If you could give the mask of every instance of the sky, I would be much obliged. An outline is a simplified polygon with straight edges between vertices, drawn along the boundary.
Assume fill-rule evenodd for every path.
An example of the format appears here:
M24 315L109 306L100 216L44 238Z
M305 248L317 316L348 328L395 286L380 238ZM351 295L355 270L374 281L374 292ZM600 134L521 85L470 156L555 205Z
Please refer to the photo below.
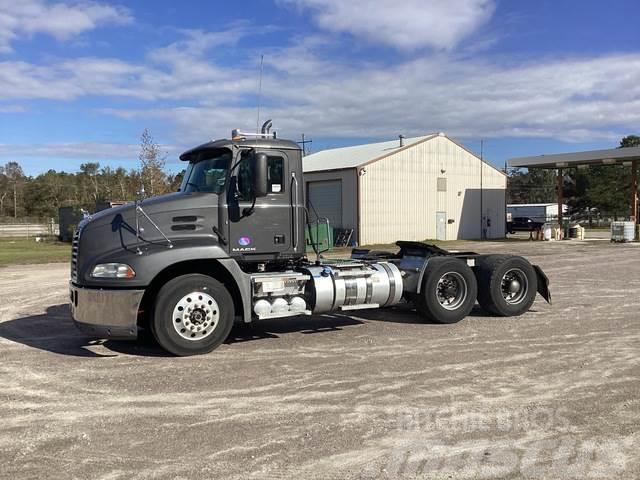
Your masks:
M49 170L76 171L84 162L98 162L103 166L136 168L140 134L147 127L167 155L167 167L177 172L182 166L177 158L182 151L212 139L229 137L232 128L255 131L260 103L260 121L271 118L279 137L299 140L302 133L313 140L311 151L442 131L479 153L481 139L485 158L498 167L511 157L615 147L622 136L640 133L640 3L636 0L346 0L256 0L252 1L140 0L118 2L62 0L0 0L0 164L17 160L29 176ZM263 60L262 91L258 96L261 56Z

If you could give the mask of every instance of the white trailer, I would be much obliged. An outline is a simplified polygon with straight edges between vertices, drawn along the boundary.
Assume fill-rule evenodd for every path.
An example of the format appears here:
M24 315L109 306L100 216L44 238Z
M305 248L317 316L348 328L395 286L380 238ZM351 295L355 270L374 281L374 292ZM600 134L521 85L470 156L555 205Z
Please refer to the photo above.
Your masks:
M525 217L530 218L534 221L543 223L549 221L558 219L558 203L532 203L530 204L507 204L507 214L513 218L520 217ZM568 207L565 203L563 206L563 214L568 213Z

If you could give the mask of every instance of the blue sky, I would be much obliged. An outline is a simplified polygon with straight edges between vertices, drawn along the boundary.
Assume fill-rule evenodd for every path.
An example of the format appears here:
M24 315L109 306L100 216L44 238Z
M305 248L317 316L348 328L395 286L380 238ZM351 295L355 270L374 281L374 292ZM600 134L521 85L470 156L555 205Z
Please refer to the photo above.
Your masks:
M0 0L0 164L16 159L30 175L51 169L75 171L82 162L97 161L104 165L136 168L139 135L146 127L167 152L169 168L180 169L177 157L182 150L213 138L228 137L232 128L255 129L259 57L265 55L261 119L272 118L281 137L298 139L303 132L314 140L311 150L443 131L477 151L483 138L485 158L499 166L513 156L613 147L623 135L640 133L640 5L637 1L539 0L366 0L184 1L144 0L116 2L56 0Z

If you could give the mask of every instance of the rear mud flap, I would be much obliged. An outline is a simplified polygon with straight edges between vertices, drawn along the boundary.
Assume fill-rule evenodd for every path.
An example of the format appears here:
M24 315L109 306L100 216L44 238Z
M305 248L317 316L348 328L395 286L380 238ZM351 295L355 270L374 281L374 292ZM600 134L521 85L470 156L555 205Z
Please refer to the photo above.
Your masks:
M539 266L533 264L533 267L535 270L537 278L537 291L551 306L552 302L551 295L549 288L549 279Z

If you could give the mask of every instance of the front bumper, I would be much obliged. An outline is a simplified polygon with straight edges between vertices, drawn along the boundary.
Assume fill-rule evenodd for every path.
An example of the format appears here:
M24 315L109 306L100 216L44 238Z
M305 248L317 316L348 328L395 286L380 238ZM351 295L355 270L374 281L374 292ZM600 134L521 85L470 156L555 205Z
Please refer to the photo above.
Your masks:
M138 313L144 290L115 290L93 289L78 287L70 283L70 304L73 321L80 330L91 337L100 338L112 338L129 339L137 337L137 323Z

